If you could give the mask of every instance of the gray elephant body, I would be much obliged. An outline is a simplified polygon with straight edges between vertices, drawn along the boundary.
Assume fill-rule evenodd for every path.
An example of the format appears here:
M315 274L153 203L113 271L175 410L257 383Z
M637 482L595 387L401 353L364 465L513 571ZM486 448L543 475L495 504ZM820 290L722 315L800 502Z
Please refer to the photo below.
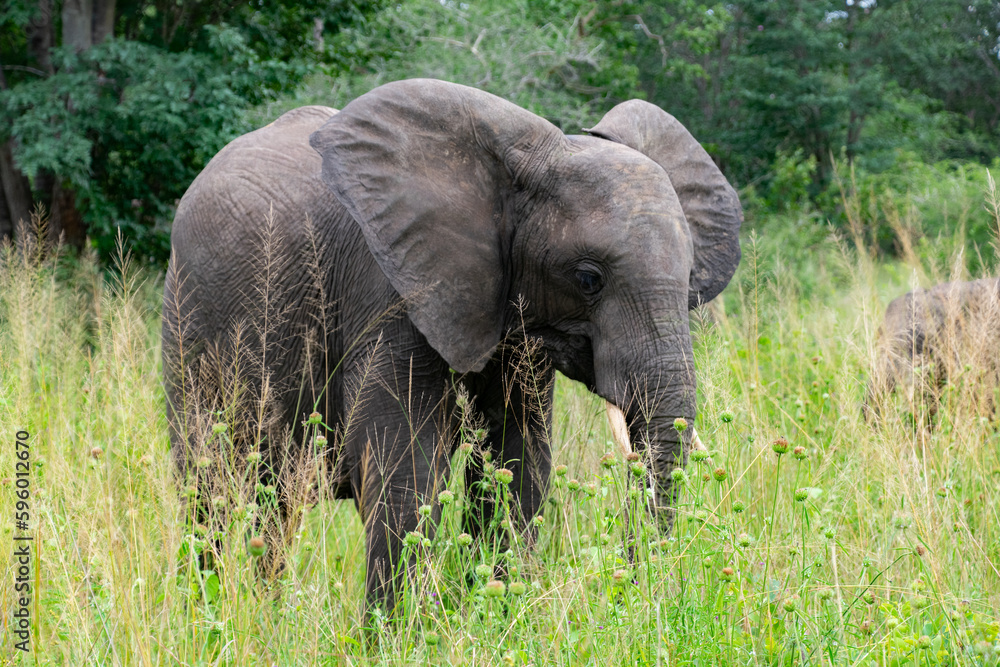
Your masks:
M164 302L164 363L174 452L180 468L187 471L209 437L208 418L237 393L252 400L243 417L234 416L233 442L265 442L272 469L280 469L290 452L275 443L300 441L304 417L316 408L332 430L335 496L354 498L365 522L368 555L367 592L372 603L391 597L402 536L418 524L417 506L433 503L458 440L456 389L461 384L488 431L483 443L498 466L511 469L518 527L531 539L530 520L545 499L550 463L548 444L553 381L556 368L624 410L633 442L648 448L659 508L666 510L674 497L668 471L685 457L683 435L672 429L675 416L694 420L694 384L688 308L711 299L727 284L739 260L740 207L735 193L691 135L660 109L639 101L619 105L587 136L566 136L535 115L481 91L436 81L416 80L384 85L340 111L313 106L296 110L223 148L191 186L177 209ZM485 502L474 509L481 524L491 510ZM244 370L249 383L233 383L234 368ZM469 482L484 473L474 465Z
M996 278L945 283L923 290L916 290L893 300L888 307L878 335L875 364L868 386L864 408L866 417L872 417L878 403L899 387L903 387L911 400L918 399L925 402L933 414L937 409L941 390L949 380L968 370L974 371L978 382L992 380L991 388L996 385L997 364L995 357L997 334L1000 329L1000 284Z

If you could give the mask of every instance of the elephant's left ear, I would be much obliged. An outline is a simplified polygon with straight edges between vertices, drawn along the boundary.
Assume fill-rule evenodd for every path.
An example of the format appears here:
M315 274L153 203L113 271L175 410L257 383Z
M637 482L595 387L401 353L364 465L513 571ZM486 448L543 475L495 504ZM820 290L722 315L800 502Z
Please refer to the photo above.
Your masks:
M740 261L739 231L743 217L738 195L704 149L679 121L655 105L638 99L619 104L607 113L597 126L586 131L593 135L629 146L657 162L667 173L678 196L693 238L694 254L689 293L689 309L708 302L720 293L730 281Z

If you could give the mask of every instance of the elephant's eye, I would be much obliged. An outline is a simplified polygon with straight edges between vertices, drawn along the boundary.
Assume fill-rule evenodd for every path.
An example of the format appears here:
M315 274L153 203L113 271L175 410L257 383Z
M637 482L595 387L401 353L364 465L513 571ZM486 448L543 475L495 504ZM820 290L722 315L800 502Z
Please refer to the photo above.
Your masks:
M593 271L580 269L576 273L576 277L584 294L588 296L593 296L597 294L603 286L603 282L601 276Z

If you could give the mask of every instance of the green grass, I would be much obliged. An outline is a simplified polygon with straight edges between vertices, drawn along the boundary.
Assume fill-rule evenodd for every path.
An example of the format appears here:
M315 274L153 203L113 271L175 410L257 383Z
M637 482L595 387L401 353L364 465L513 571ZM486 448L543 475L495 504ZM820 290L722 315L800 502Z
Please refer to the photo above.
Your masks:
M1000 665L1000 433L996 419L980 408L983 388L956 380L932 428L914 428L925 408L892 398L880 429L863 422L860 407L880 316L889 298L936 279L935 268L914 255L911 264L879 265L862 250L824 239L794 253L765 232L745 239L744 263L722 301L695 315L699 410L696 426L712 460L689 463L673 532L665 537L638 511L635 564L624 559L625 507L641 503L641 491L619 453L610 468L600 462L612 445L601 401L560 377L555 402L553 463L568 466L565 476L556 475L535 549L501 551L495 539L462 546L457 516L465 494L457 481L434 540L413 539L416 565L398 615L365 632L362 612L364 547L361 522L351 502L320 501L308 508L286 548L287 571L270 586L259 578L245 542L253 530L253 509L241 500L223 536L222 569L200 572L194 554L205 546L204 533L189 534L171 465L160 376L158 303L161 280L120 266L107 278L88 257L71 264L41 257L31 247L3 252L0 266L0 431L8 444L21 427L32 432L32 515L40 561L34 657L13 652L10 632L3 633L0 659L15 664L114 665L509 664ZM1 592L5 624L13 612L13 447L0 456ZM493 566L503 561L507 567L506 590L496 598L486 594ZM778 457L772 444L783 436L790 449Z

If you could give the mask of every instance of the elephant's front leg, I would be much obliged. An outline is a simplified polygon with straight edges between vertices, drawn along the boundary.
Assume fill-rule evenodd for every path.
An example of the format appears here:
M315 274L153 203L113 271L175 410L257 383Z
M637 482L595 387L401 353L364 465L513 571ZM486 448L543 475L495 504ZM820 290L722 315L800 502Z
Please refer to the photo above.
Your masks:
M503 468L511 471L513 478L509 486L512 502L510 508L514 528L530 545L538 532L531 520L539 511L547 496L551 462L550 446L552 401L554 388L554 371L533 359L529 359L517 348L501 348L485 370L468 384L475 398L476 409L487 420L488 434L483 448L491 454L493 470ZM466 517L467 531L478 536L494 520L496 513L495 494L478 483L484 479L484 466L472 465L467 469L466 478L472 505Z
M365 375L366 384L357 394L358 403L350 414L345 441L353 459L352 484L355 498L365 526L367 560L366 591L369 608L387 603L390 611L396 602L408 564L402 560L405 536L418 528L429 537L434 525L432 516L422 522L419 508L423 505L434 506L435 494L446 476L452 436L453 401L447 387L448 368L441 360L431 361L414 354L403 357L395 350L388 350L381 368L369 368Z

